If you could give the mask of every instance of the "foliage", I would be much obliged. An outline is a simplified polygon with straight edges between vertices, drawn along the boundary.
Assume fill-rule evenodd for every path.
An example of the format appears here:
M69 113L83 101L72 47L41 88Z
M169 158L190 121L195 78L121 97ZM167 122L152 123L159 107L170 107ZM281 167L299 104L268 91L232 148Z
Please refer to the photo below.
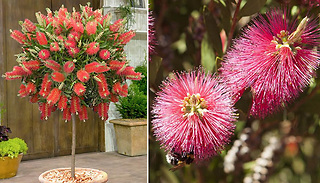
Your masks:
M3 115L6 111L4 107L3 108L4 104L2 103L0 103L0 126L2 123L1 124L3 116Z
M12 133L10 129L11 128L9 128L5 126L0 126L0 142L3 141L7 141L8 139L8 133Z
M15 158L21 153L26 153L28 149L27 145L24 140L23 140L19 138L14 138L12 139L7 140L9 141L4 141L0 142L0 156L3 157L7 156L11 158Z
M119 94L123 97L127 95L127 90L126 79L136 80L140 80L140 73L134 72L133 67L129 66L124 51L124 47L136 33L134 31L125 31L125 20L120 19L111 24L111 14L103 15L101 9L93 11L89 5L85 6L80 6L80 12L69 12L63 6L57 11L53 12L47 8L47 15L44 15L40 12L36 13L38 23L34 23L27 19L23 22L20 22L23 30L15 30L11 32L11 37L22 45L22 52L16 55L19 66L14 66L13 71L7 72L4 76L7 80L20 79L21 83L19 94L20 98L30 96L30 102L39 104L39 109L41 112L41 119L47 119L54 110L59 109L63 111L63 120L71 120L71 114L77 114L81 120L87 120L87 107L92 108L97 112L101 118L106 119L107 115L107 108L110 102L117 102Z
M129 27L135 23L134 15L135 11L134 6L126 5L122 5L122 4L116 9L119 11L121 19L126 19L128 22L126 26L127 29L129 29Z
M128 91L128 95L127 97L123 97L119 99L119 103L116 103L117 110L119 111L122 117L123 118L127 119L146 118L147 116L147 95L146 95L141 91L139 91L139 87L135 84L131 84Z
M146 64L142 64L144 65L137 66L135 69L135 72L138 72L142 74L143 75L141 79L141 80L132 81L132 83L138 86L139 90L140 91L144 93L144 95L147 95L147 68Z

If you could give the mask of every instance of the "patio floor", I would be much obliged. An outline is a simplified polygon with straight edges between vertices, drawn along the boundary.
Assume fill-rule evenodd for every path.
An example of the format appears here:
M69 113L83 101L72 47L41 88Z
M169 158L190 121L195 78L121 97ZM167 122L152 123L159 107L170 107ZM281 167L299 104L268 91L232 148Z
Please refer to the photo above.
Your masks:
M115 152L97 152L93 153L76 154L76 167L88 168L92 168L102 170L108 173L108 183L122 183L126 182L137 183L142 183L147 182L147 155L141 156L132 157L121 155ZM39 182L37 177L42 173L50 169L59 168L70 167L71 156L61 156L52 158L23 161L22 161L19 167L18 173L15 177L8 179L0 179L0 183L35 183Z

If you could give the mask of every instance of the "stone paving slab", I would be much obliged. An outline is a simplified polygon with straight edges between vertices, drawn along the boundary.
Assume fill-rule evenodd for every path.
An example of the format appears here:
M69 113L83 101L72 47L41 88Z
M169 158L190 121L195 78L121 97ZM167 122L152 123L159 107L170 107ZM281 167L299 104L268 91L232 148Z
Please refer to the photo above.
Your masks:
M97 152L93 153L76 154L76 167L87 168L92 168L102 170L107 172L109 178L108 183L147 183L147 155L141 156L132 157L121 155L115 152ZM19 168L18 173L15 177L8 179L0 179L0 183L38 183L38 176L42 173L48 170L56 168L61 168L70 167L71 157L69 156L61 156L59 157L40 159L34 160L22 161Z

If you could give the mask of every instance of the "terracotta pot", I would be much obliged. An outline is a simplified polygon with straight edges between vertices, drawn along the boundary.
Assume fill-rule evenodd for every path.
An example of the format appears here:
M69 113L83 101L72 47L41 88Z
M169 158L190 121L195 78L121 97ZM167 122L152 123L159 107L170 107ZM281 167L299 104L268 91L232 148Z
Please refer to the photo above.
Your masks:
M93 172L97 173L97 176L91 181L86 183L106 183L108 179L108 176L106 172L100 170L88 168L76 168L75 171L77 175L77 172L87 171L88 172ZM53 172L66 171L66 170L70 171L70 168L59 168L55 169L49 170L43 173L39 176L39 181L42 183L53 183L53 182L46 179L46 176L51 173Z
M0 179L10 178L16 176L23 154L19 154L17 158L13 158L7 157L0 158Z
M142 155L147 154L147 119L141 118L143 119L116 119L110 120L110 123L113 123L114 125L116 137L118 152L119 153L124 155L133 156Z

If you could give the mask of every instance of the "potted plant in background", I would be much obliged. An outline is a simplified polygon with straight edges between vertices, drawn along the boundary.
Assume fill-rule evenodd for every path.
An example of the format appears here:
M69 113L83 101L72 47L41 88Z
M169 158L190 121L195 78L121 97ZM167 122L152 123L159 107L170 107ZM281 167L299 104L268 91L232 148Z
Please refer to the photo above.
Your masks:
M26 143L22 139L18 138L9 139L7 133L11 133L11 130L5 126L0 126L0 179L10 178L15 176L16 175L23 155L27 152L28 148Z
M128 95L127 97L122 97L119 99L119 103L116 103L117 110L119 111L123 119L114 119L109 121L114 124L115 131L118 150L118 153L130 156L133 156L147 154L147 91L147 77L143 77L140 81L135 81L129 86ZM147 76L147 69L146 65L136 67L135 71L140 72L145 76Z
M22 27L22 31L16 30L12 31L11 37L22 44L22 52L16 55L19 66L15 66L11 72L7 72L4 76L7 80L20 79L21 83L19 94L20 97L30 97L30 102L39 104L39 109L41 113L41 119L46 120L54 110L59 110L63 111L63 119L67 121L72 121L72 151L71 168L57 169L45 172L38 178L42 182L52 182L69 180L80 182L107 182L107 173L98 170L79 168L75 169L75 157L76 127L75 116L78 115L79 119L84 121L88 119L87 112L87 108L91 108L98 113L100 117L105 121L108 117L109 102L118 101L118 96L126 97L128 92L128 87L125 81L128 79L137 80L141 79L141 73L135 72L133 67L129 66L123 48L135 35L134 31L125 29L125 20L120 19L111 24L111 14L103 15L101 9L93 11L89 4L86 6L80 6L80 11L69 12L62 6L56 13L47 8L47 15L36 13L38 23L34 23L27 19L20 23Z

